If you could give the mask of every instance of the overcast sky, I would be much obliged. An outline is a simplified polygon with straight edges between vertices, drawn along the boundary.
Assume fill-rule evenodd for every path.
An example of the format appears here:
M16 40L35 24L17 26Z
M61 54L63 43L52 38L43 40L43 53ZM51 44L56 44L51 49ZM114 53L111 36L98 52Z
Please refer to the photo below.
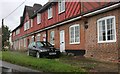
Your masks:
M34 5L34 3L42 4L43 5L49 1L47 0L26 0L27 1L24 0L0 0L0 22L2 21L2 18L5 18L4 23L6 25L12 30L17 27L20 23L20 16L24 15L23 14L23 12L25 5L32 6ZM15 9L22 3L24 2L25 1L25 3L16 10L16 11L6 18L5 17L9 14ZM0 23L0 25L1 26L2 23Z

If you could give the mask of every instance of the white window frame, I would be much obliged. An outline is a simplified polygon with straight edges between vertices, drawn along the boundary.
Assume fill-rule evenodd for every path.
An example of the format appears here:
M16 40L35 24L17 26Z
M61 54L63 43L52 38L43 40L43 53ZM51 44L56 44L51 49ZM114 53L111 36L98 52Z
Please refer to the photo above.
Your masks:
M78 24L76 24L69 27L69 44L80 44L80 25ZM79 28L79 41L77 42L75 42L75 27L78 26ZM74 42L71 43L71 28L74 28Z
M115 16L106 16L108 17L104 17L98 20L97 21L97 25L98 37L98 43L107 43L116 42L116 23ZM113 18L114 22L113 20L114 25L113 23L114 27L115 33L114 31L115 39L113 40L107 40L107 25L106 20L109 19L112 18ZM103 21L101 20L105 20L105 27L106 37L106 41L100 41L99 38L100 37L99 30L99 21Z
M16 31L16 35L20 34L20 29L17 29Z
M31 37L31 42L34 42L34 36Z
M31 29L30 28L30 22L28 20L25 24L24 22L24 31Z
M59 0L58 3L58 14L63 13L65 10L65 0Z
M52 6L48 8L48 19L52 18L53 16L53 12L52 14L53 9L52 11Z
M26 28L27 30L30 29L30 22L28 20L26 23Z
M56 39L55 38L55 31L51 31L50 34L50 43L53 45L55 45L55 40L53 40L53 44L52 42L51 35L52 32L54 34L53 39Z
M37 15L37 24L40 24L41 22L41 14L39 12Z
M24 23L24 31L28 30L26 28L26 23Z

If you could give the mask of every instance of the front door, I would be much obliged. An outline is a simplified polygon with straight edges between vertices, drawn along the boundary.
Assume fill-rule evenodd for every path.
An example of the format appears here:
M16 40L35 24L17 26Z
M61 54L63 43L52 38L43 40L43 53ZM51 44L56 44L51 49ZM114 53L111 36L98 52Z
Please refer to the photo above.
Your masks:
M65 37L64 30L60 31L60 52L65 52Z

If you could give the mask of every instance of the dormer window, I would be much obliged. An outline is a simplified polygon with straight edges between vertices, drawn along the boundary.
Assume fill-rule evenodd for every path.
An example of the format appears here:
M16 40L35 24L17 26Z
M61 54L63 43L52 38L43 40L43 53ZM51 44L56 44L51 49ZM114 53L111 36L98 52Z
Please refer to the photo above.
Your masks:
M51 7L49 8L48 9L48 19L52 18L52 7Z
M37 24L40 24L41 22L41 14L37 14Z
M28 30L30 27L30 22L28 20L24 25L24 31Z
M16 31L16 35L20 34L20 29L17 29Z
M58 10L59 14L65 11L65 0L59 0L58 3Z

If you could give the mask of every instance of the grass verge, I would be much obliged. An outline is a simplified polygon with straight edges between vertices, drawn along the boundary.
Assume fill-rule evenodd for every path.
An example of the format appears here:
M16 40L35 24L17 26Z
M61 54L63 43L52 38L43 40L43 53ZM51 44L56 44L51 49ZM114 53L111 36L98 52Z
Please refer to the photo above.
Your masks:
M45 72L82 72L80 73L85 72L85 70L80 68L76 66L73 66L69 64L66 64L62 62L52 59L48 59L42 58L38 59L34 57L31 57L21 53L16 52L4 51L2 53L2 60L15 64L21 65L22 66L31 67L31 68L39 70Z

